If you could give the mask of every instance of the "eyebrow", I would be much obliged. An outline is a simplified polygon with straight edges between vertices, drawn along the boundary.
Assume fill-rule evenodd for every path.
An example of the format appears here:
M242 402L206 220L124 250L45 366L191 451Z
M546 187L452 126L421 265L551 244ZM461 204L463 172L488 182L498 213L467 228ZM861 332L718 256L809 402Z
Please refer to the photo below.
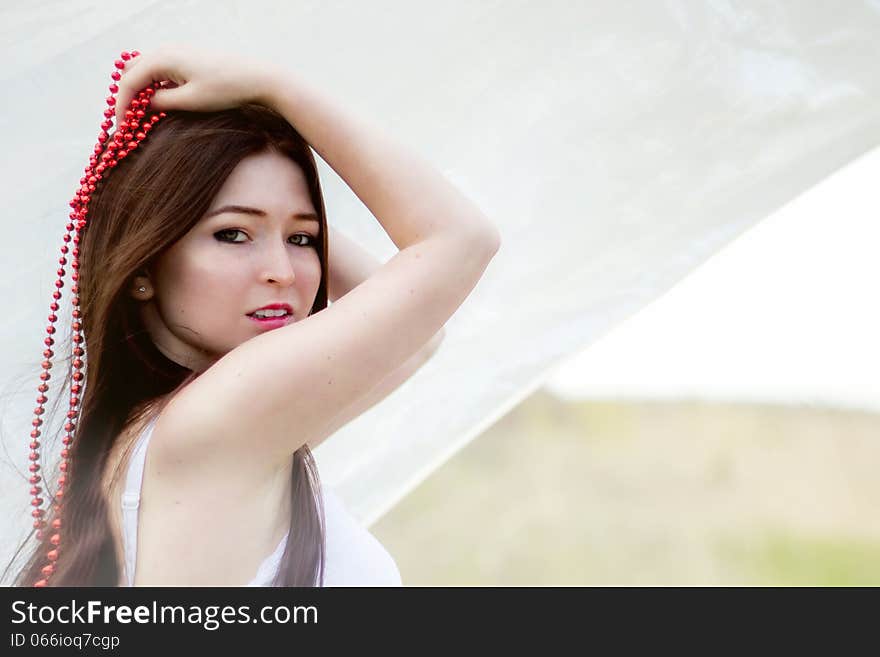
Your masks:
M236 213L262 217L266 217L267 213L261 209L238 205L225 205L219 208L209 212L205 215L205 219L224 213ZM293 213L291 217L300 221L306 221L320 223L319 217L313 213Z

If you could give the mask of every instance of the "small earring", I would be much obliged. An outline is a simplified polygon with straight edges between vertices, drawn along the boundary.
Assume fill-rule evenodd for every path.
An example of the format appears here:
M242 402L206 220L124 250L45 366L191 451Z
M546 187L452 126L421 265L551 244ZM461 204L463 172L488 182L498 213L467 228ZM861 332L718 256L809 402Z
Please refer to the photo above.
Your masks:
M139 287L138 290L140 292L145 292L146 290L146 288L142 286L143 287Z

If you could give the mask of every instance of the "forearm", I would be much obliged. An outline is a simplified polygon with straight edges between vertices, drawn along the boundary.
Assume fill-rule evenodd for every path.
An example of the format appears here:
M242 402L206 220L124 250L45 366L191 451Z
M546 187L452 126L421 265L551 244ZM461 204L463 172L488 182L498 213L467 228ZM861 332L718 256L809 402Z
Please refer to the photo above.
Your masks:
M340 176L379 221L399 250L439 234L454 234L497 242L498 229L483 215L479 208L428 163L359 117L349 112L344 106L305 81L293 72L283 68L275 68L266 73L259 101L275 109L299 132L310 145Z

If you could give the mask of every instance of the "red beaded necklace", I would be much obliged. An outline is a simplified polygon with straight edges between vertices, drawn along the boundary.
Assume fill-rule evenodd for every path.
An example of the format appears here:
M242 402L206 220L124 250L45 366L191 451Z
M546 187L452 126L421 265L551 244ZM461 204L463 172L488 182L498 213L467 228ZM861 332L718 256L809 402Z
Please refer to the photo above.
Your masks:
M113 82L109 87L111 94L106 100L107 106L97 143L71 204L73 211L69 216L71 222L67 224L59 261L51 311L43 355L41 382L32 424L29 460L31 502L37 541L43 541L45 524L43 505L39 456L42 419L50 375L54 328L65 270L63 266L67 263L68 243L73 239L72 312L73 368L70 403L61 454L60 474L53 504L54 519L51 524L53 532L49 542L55 547L46 554L47 564L41 570L43 577L33 584L37 587L46 587L54 571L61 547L63 493L67 480L69 450L76 427L79 409L83 362L81 358L84 354L77 283L78 279L80 231L86 225L89 199L102 178L142 142L156 123L167 115L163 111L153 115L142 122L158 84L151 84L137 94L124 114L125 118L104 150L104 144L110 139L109 132L115 112L117 85L126 62L139 55L138 51L122 52L111 75Z

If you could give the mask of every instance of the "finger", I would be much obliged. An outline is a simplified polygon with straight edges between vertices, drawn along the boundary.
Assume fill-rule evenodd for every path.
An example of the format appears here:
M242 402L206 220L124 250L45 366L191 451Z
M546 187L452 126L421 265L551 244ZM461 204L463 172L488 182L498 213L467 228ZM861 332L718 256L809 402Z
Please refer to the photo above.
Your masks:
M133 57L129 60L125 62L125 68L120 72L122 76L117 83L118 91L116 96L115 115L115 128L118 129L124 119L124 115L136 91L129 88L130 81L132 77L130 74L135 67L142 61L144 55L140 54L136 57Z
M146 55L142 54L127 63L118 86L117 103L115 107L116 117L116 127L119 128L125 119L125 112L129 109L129 105L138 93L153 82L157 82L171 77L170 72L173 64L168 53L161 49Z

